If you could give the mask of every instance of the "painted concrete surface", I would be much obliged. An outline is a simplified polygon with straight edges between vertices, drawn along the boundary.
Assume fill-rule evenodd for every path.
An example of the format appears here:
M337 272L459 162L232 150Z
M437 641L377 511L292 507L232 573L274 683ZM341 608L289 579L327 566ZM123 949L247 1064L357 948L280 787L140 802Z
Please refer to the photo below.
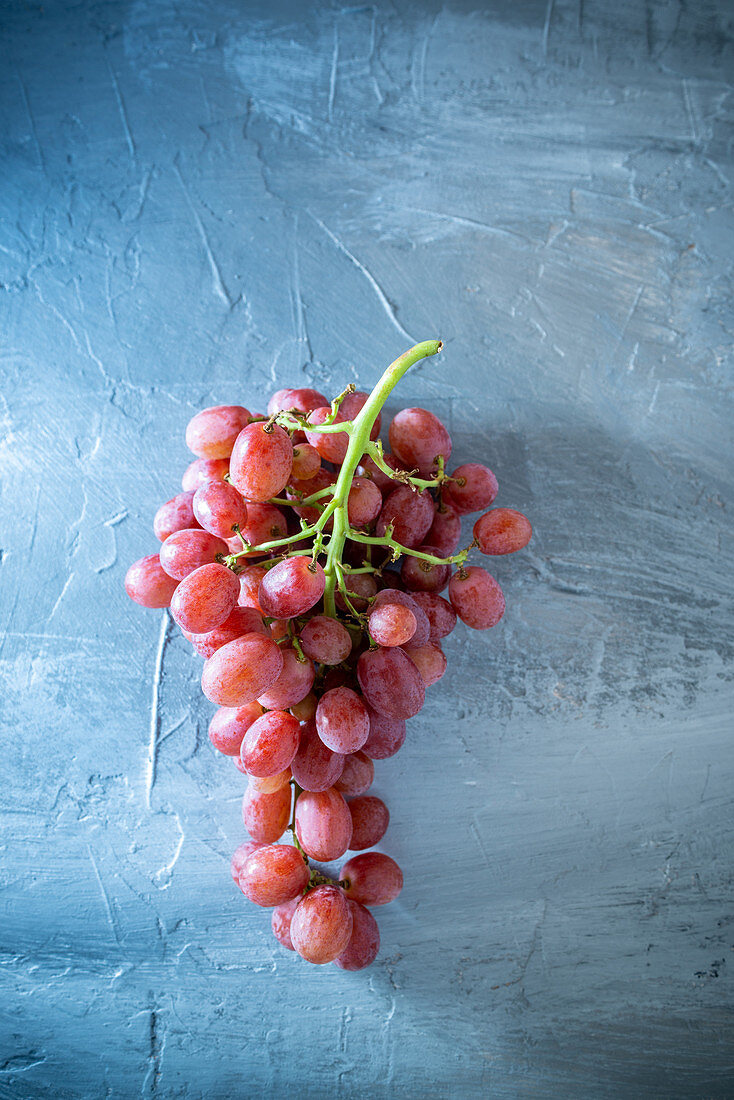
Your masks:
M0 72L2 384L0 622L2 745L0 1097L723 1097L732 1095L732 527L731 522L732 6L714 0L603 4L598 0L309 6L285 0L74 2L4 3ZM241 777L209 748L198 662L162 614L135 608L121 589L126 564L154 548L151 515L176 489L187 458L182 431L194 409L219 401L262 407L273 387L309 383L334 393L352 379L365 389L409 343L438 335L446 352L405 379L393 404L422 404L446 416L459 460L486 460L500 478L500 502L527 511L537 532L529 550L495 566L509 603L502 625L482 635L460 627L446 646L450 663L398 756L379 765L375 787L393 814L384 845L407 874L401 900L378 913L384 945L374 968L357 974L307 966L272 940L267 914L243 903L229 879L228 856L241 839Z

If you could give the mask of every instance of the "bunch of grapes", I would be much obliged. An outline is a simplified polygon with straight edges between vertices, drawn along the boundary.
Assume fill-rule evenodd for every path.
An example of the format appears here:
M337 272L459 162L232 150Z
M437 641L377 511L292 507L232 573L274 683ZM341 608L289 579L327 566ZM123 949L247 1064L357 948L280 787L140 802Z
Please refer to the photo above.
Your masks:
M405 741L406 721L422 708L427 688L441 679L447 663L440 644L460 619L474 629L492 628L504 613L505 601L498 582L482 566L464 564L472 547L487 555L509 554L527 545L532 529L524 514L492 506L499 487L492 471L474 462L446 472L453 443L437 416L418 407L401 410L389 424L389 454L379 441L380 409L397 381L413 363L440 350L440 341L427 341L408 350L388 368L370 395L349 387L332 402L314 389L283 389L272 395L265 415L254 415L241 405L203 409L188 424L185 441L196 457L182 477L183 491L158 509L153 525L161 549L131 565L124 584L131 598L145 607L166 608L203 660L202 691L218 707L208 728L211 741L248 779L241 810L250 838L232 855L232 876L244 895L257 905L272 908L272 929L279 942L311 962L356 970L371 964L379 949L379 930L370 909L394 901L403 886L403 872L389 855L373 850L387 831L390 815L382 799L367 793L374 779L374 761L392 757ZM462 516L479 510L470 547L459 550ZM316 865L340 859L353 851L336 880ZM288 829L293 843L277 843Z

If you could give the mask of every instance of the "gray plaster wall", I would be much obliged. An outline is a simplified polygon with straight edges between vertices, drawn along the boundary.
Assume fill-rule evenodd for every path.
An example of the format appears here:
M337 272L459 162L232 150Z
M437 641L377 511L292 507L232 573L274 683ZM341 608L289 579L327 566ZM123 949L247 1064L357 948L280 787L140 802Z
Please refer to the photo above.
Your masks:
M732 6L720 0L577 0L319 5L286 0L19 1L0 5L1 560L0 581L2 891L0 898L0 1098L183 1097L723 1097L732 1095L732 441ZM417 339L441 336L446 351L406 378L392 404L422 404L446 417L458 461L485 460L500 478L500 503L526 510L536 529L529 549L495 566L509 605L502 624L485 634L459 627L446 646L450 664L397 757L378 765L375 787L393 814L384 845L406 871L402 898L378 914L384 943L377 964L361 974L308 966L272 940L267 914L245 903L229 879L229 854L241 840L241 776L209 747L199 662L165 616L128 602L121 585L128 562L156 548L150 525L157 504L178 491L187 419L202 405L234 401L257 409L282 384L370 388L386 363Z

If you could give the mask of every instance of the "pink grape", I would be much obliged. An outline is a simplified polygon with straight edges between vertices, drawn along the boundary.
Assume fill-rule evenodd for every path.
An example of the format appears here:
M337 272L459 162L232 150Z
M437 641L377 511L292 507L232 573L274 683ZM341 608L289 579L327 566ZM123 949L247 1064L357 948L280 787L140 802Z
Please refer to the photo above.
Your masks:
M380 937L378 925L373 915L363 905L351 899L347 899L353 922L352 934L349 943L346 948L334 961L335 965L345 970L354 971L364 969L372 963L378 954L380 945Z
M212 563L202 566L187 575L178 585L171 599L171 614L181 628L195 634L201 634L214 630L226 620L236 605L240 589L238 577L223 565Z
M403 874L396 862L387 855L377 852L363 852L347 861L342 867L340 873L340 880L348 880L349 884L345 889L346 896L364 905L373 907L389 903L399 895L403 885Z
M356 796L364 794L372 784L374 777L374 765L371 759L362 751L345 755L343 769L341 774L334 784L335 788L344 796Z
M314 719L318 701L316 695L311 691L307 696L298 703L291 705L289 709L294 716L302 723Z
M380 648L362 653L357 664L358 681L365 697L372 707L393 718L404 719L414 716L422 708L425 698L425 686L418 669L401 648Z
M321 599L325 585L325 577L322 567L308 558L299 556L282 561L269 570L260 585L258 598L265 615L276 618L293 618L309 610Z
M350 600L356 611L362 611L368 606L370 599L374 597L377 591L377 585L373 577L369 574L348 575L347 586L350 593ZM347 610L347 605L341 592L337 590L336 597L336 605L342 610Z
M314 447L322 458L336 465L340 465L344 460L348 448L349 438L345 432L319 432L306 429L306 436L310 445ZM331 412L330 406L323 406L315 409L309 413L309 423L315 425L323 424ZM343 423L347 419L339 409L333 424Z
M302 856L293 845L283 845L265 844L252 853L242 869L239 880L241 890L249 900L262 907L273 907L289 901L301 895L309 880L309 870Z
M491 509L474 523L473 534L481 552L486 555L499 555L513 553L525 547L532 537L532 526L525 515L515 510L504 508Z
M297 837L307 855L320 862L326 862L339 858L348 850L352 834L352 820L348 806L342 795L333 787L321 792L302 791L295 804L295 824Z
M209 737L215 748L225 755L239 757L242 740L250 727L262 714L262 709L255 701L236 708L222 707L216 711L209 725Z
M390 446L393 453L411 468L417 467L421 477L428 477L436 466L436 459L441 455L446 462L451 454L452 444L448 431L438 418L432 412L418 408L408 408L400 411L393 420L389 429Z
M438 645L434 643L430 643L418 648L408 647L407 652L411 659L416 665L426 686L430 686L436 682L444 675L447 665L447 659Z
M235 525L244 526L247 521L247 507L242 497L233 486L224 481L206 483L198 488L194 496L193 505L194 515L203 529L225 540L232 537Z
M480 566L464 567L453 575L449 584L449 598L454 609L463 622L475 629L481 630L492 628L501 619L505 609L505 599L499 584L495 579Z
M317 450L308 443L299 443L293 452L292 479L299 481L305 481L315 476L321 465L321 458Z
M240 874L247 860L253 852L263 846L258 842L253 840L240 844L232 855L230 867L232 878L235 883L240 887L239 878Z
M222 480L229 470L229 458L219 459L197 459L188 466L184 472L182 479L182 490L187 491L195 491L202 485L208 481Z
M369 631L372 638L380 645L390 647L404 644L410 640L415 633L417 625L416 616L410 608L400 604L385 603L380 606L373 608L368 617Z
M269 636L269 632L258 612L251 608L235 606L228 617L221 625L209 632L201 633L195 633L187 632L188 639L193 645L199 655L207 659L223 645L245 634L254 632Z
M354 477L349 491L347 504L349 524L357 528L365 526L373 521L379 515L383 505L382 495L374 482L366 478Z
M245 407L235 405L210 407L200 411L189 421L186 430L186 443L190 450L200 458L211 459L228 458L231 454L234 443L239 433L247 424L251 417L250 413Z
M334 785L342 773L345 758L342 754L336 753L325 746L318 735L314 720L307 720L302 727L299 748L291 764L293 779L307 792L324 792Z
M316 712L316 726L319 736L326 746L333 751L343 754L351 753L360 749L369 735L369 716L365 703L357 693L344 685L327 691L320 698Z
M413 592L413 598L428 618L430 631L430 642L436 642L447 636L454 630L457 620L457 615L450 603L438 594L429 592Z
M248 781L253 790L262 793L273 793L288 785L292 777L292 773L290 767L287 768L273 776L263 777L257 777L250 774L244 768L244 773L249 775Z
M306 655L319 663L330 665L336 665L347 659L352 649L352 639L347 629L336 619L323 615L315 615L302 628L300 635L300 643Z
M180 493L159 507L153 521L153 527L156 537L162 542L171 534L176 531L198 527L198 522L194 514L193 505L194 491Z
M403 560L401 571L401 577L407 589L412 592L419 591L439 592L449 583L451 568L449 564L432 564L419 558L406 556ZM440 549L427 543L418 547L418 551L437 557L442 557Z
M342 401L340 407L341 414L348 420L355 420L371 395L363 391L355 391L346 395ZM379 412L370 433L371 440L376 440L379 435L381 424L381 415Z
M168 536L160 548L160 562L166 573L178 580L182 580L201 566L215 562L217 554L226 555L229 551L225 541L204 530L199 528L179 530Z
M287 712L274 710L264 714L249 727L242 742L240 756L248 774L261 778L272 777L289 767L297 751L300 740L300 725L297 719Z
M247 501L264 502L280 493L288 482L292 469L293 446L287 433L277 425L272 425L267 431L262 422L249 424L237 436L231 456L229 470L232 483Z
M366 795L350 799L348 806L353 825L352 836L348 848L353 851L360 851L370 848L379 843L388 828L390 815L387 807L383 801L375 796Z
M306 960L315 964L323 964L333 961L347 949L352 935L353 919L347 900L339 887L324 885L312 889L298 904L290 923L290 937L295 950Z
M426 536L426 543L436 548L437 557L449 557L456 553L461 541L461 520L455 511L445 503L442 508L436 508L431 526Z
M291 795L290 785L287 785L270 794L259 792L248 785L243 796L242 813L244 826L254 839L265 844L272 844L281 837L287 826L290 817Z
M416 548L424 539L433 521L434 514L433 501L427 489L417 494L410 486L402 485L397 488L386 498L379 516L375 530L376 535L382 537L386 532L389 525L393 525L393 539L398 543L409 548Z
M277 506L266 503L248 503L247 508L248 513L246 523L240 526L241 535L246 542L254 546L279 540L287 536L288 532L287 522L284 514ZM240 554L243 549L242 541L238 536L229 542L234 553ZM255 550L247 553L240 560L259 555L260 551Z
M278 679L258 700L265 708L280 710L287 709L299 703L310 693L315 678L315 669L311 660L301 661L293 648L282 646L283 668Z
M496 477L488 467L478 463L467 463L455 469L450 476L455 480L445 482L442 488L443 499L460 515L488 508L497 496L498 486Z
M416 620L416 629L410 640L411 645L419 646L427 643L430 636L430 625L427 617L415 598L415 594L404 592L394 588L386 588L378 592L373 604L373 610L388 604L398 604L410 609Z
M205 663L202 675L202 690L207 698L221 706L238 707L255 700L276 682L282 670L283 658L278 646L269 638L257 633L250 633L219 648Z
M269 400L267 408L268 416L280 411L293 411L306 415L314 409L329 404L328 399L317 390L309 388L300 388L292 389L286 388L277 391Z
M239 606L252 608L262 613L258 598L259 586L267 571L262 566L251 565L243 568L239 575L240 585L240 595L238 601Z
M406 720L392 718L377 711L368 704L368 710L370 718L370 735L360 751L373 760L386 759L393 756L402 746L406 737Z
M139 605L150 608L164 608L169 606L178 584L177 580L169 576L161 566L159 554L155 553L137 560L127 569L124 584L128 596Z
M274 935L280 944L289 950L295 951L290 935L290 926L293 915L302 898L298 896L275 907L271 919L271 927Z

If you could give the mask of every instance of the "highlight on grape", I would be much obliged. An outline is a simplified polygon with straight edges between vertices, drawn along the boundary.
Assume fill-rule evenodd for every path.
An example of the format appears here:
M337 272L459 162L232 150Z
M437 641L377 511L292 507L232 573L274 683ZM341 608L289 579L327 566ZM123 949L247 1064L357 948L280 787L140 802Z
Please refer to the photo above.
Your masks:
M441 351L440 340L417 343L388 367L370 395L349 387L332 401L312 388L282 389L272 395L262 416L240 406L218 406L197 412L186 427L186 442L195 457L183 474L181 492L159 507L152 524L161 548L131 565L124 580L129 597L146 608L166 608L204 662L201 690L217 708L208 727L211 742L247 779L241 813L249 837L232 854L231 877L249 901L272 910L272 931L279 943L311 962L359 971L375 959L381 941L372 908L394 901L403 887L403 871L389 855L374 850L388 831L389 811L382 799L370 794L376 762L393 756L405 742L407 721L423 708L426 690L443 676L447 663L441 644L460 620L478 631L496 626L506 605L500 585L482 565L466 565L471 550L490 556L516 552L528 544L533 529L522 512L494 505L499 483L490 469L475 461L447 471L453 443L440 419L423 408L403 408L388 425L389 452L379 439L382 406L398 381L415 362ZM479 511L470 545L460 550L462 516ZM315 864L336 861L349 854L336 880Z

